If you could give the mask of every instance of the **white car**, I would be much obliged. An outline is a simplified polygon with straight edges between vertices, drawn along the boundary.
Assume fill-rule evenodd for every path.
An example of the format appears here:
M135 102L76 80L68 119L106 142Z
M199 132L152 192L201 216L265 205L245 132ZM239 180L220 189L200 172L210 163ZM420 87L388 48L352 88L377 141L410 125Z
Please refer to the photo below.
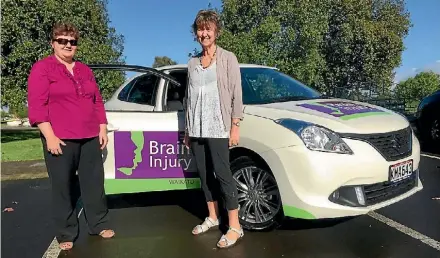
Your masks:
M373 210L392 204L410 196L423 188L419 176L420 146L406 118L390 110L360 102L325 97L318 92L271 67L241 64L244 111L239 146L232 148L230 152L231 169L239 190L240 220L245 229L266 229L277 225L285 217L308 219L332 218L361 215ZM183 146L184 126L183 98L186 85L187 65L167 66L155 69L146 67L123 65L91 65L92 69L136 71L140 73L124 83L105 104L109 126L109 142L105 154L105 187L108 194L177 190L201 188L194 162L189 151Z

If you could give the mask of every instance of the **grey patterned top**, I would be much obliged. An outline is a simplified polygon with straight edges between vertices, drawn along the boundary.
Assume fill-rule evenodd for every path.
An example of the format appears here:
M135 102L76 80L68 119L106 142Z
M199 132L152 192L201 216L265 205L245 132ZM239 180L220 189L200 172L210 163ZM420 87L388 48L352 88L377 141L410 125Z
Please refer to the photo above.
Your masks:
M188 85L189 89L188 100L188 106L189 118L191 121L188 128L188 133L190 137L222 138L229 138L229 133L225 129L221 112L220 105L219 94L217 85L216 66L216 62L213 62L209 67L203 68L200 64L196 66L191 75L191 79Z

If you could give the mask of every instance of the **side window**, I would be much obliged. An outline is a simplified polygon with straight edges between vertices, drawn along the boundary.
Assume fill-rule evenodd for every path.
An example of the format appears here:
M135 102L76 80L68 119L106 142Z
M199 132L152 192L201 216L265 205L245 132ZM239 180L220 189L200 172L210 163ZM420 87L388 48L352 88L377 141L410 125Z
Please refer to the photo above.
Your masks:
M127 101L128 95L135 82L137 81L137 78L131 81L122 89L118 95L118 99L122 101Z
M131 82L122 90L118 96L118 99L124 101L138 104L149 105L155 105L155 99L159 78L154 75L144 75L137 78Z
M179 71L174 71L170 73L171 76L178 81L181 85L180 87L174 85L170 83L169 82L168 87L166 99L167 110L172 111L176 111L183 110L183 104L185 92L187 85L187 71L185 70L177 70Z

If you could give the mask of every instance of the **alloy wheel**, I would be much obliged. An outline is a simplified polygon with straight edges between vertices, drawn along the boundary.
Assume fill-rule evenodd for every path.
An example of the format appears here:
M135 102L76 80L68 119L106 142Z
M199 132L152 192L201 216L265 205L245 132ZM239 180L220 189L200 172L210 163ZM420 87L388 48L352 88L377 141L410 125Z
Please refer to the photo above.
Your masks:
M234 175L234 179L236 183L238 191L239 213L239 218L249 223L256 224L262 224L272 220L277 215L281 208L281 200L278 187L275 179L271 174L264 170L254 166L245 167L237 171Z

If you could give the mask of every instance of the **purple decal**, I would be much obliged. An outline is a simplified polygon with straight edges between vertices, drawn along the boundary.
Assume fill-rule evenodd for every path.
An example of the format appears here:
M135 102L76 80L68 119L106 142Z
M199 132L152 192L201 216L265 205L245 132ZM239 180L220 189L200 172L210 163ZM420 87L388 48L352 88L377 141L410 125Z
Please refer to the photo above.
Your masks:
M385 113L385 112L376 108L371 107L364 105L350 102L332 101L320 101L322 102L317 102L302 104L297 105L299 106L314 110L331 115L335 117L341 117L353 115L357 114L380 113Z
M114 136L115 146L115 157L116 179L153 178L193 178L198 176L195 165L195 161L188 150L179 139L179 132L127 131L116 131Z

